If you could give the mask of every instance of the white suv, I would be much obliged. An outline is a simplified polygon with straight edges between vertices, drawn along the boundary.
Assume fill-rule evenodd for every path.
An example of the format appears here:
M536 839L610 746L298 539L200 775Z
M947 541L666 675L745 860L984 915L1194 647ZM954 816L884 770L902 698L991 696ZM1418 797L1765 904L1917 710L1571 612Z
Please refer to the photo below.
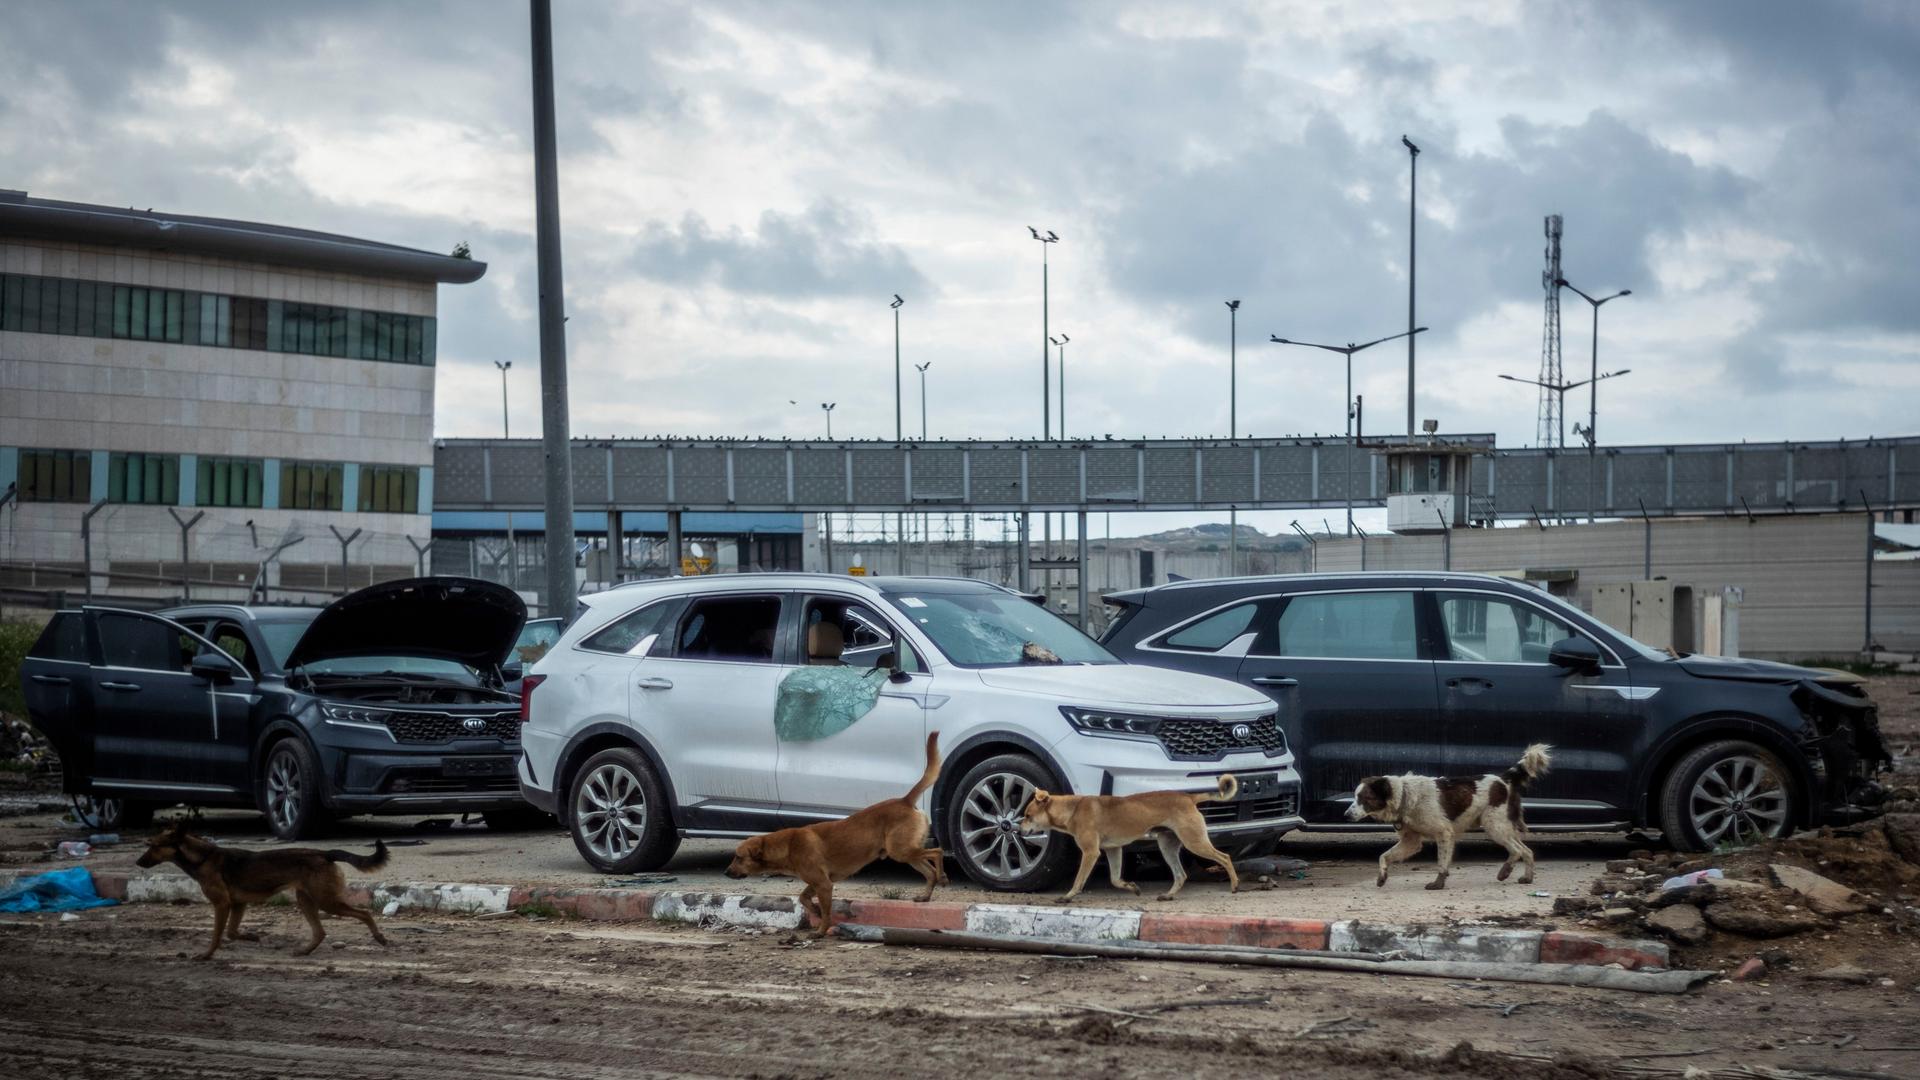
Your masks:
M1126 663L1022 594L977 580L933 578L862 579L816 574L751 574L649 581L585 597L577 619L525 678L520 783L526 799L565 821L583 858L604 872L628 873L666 865L683 837L735 838L838 817L910 789L923 769L926 733L939 731L943 771L925 801L937 840L967 875L988 888L1025 891L1052 887L1078 859L1071 837L1021 834L1018 821L1030 791L1123 794L1159 789L1212 790L1223 771L1241 780L1237 801L1202 805L1216 846L1249 853L1299 825L1299 776L1269 699L1231 681ZM843 731L815 741L780 741L774 723L776 692L789 672L811 662L894 668L875 708Z

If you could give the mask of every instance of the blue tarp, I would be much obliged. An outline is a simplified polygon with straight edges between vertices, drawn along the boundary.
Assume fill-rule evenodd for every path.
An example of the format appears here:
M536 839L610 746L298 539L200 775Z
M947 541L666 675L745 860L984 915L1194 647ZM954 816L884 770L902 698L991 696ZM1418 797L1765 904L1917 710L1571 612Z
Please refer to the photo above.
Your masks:
M0 913L60 912L114 905L120 901L98 897L90 871L83 865L20 879L0 890Z
M884 670L831 666L800 667L783 679L777 694L775 718L776 736L782 741L812 741L826 738L846 729L874 708L887 676Z

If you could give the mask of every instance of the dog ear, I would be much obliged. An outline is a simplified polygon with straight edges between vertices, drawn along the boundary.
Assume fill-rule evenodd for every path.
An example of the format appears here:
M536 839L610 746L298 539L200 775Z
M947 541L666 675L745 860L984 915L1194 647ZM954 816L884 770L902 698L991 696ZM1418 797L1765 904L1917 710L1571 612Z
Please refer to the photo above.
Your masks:
M1036 789L1031 797L1031 803L1038 805L1044 805L1050 801L1052 797L1047 791Z
M1389 808L1393 806L1395 799L1395 790L1392 778L1381 776L1372 779L1369 783L1369 792L1382 808Z

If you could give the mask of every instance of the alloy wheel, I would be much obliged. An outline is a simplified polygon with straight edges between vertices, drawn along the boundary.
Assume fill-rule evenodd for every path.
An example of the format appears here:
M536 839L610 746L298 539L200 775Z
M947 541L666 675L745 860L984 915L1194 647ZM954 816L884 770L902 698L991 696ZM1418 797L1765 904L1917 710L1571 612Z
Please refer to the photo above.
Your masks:
M609 761L595 769L580 787L573 811L584 844L597 855L611 862L626 858L638 847L646 831L648 807L640 779L623 765Z
M1694 784L1687 803L1695 831L1709 849L1725 843L1742 844L1785 835L1788 825L1789 796L1785 783L1770 763L1751 755L1742 754L1721 758L1704 770Z
M980 872L1000 882L1010 881L1027 873L1040 859L1049 840L1045 835L1029 835L1021 832L1020 823L1027 802L1036 788L1027 779L1011 772L994 772L983 777L967 794L962 805L960 819L961 842L971 864Z
M274 755L268 766L266 803L269 818L276 831L289 834L298 821L303 803L304 791L298 763L293 752L282 752Z

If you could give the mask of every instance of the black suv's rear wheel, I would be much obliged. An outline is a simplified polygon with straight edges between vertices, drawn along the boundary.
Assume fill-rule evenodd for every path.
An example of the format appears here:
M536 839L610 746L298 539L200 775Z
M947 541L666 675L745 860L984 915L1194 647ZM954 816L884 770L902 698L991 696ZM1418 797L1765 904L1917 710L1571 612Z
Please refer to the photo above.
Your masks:
M1773 752L1745 740L1724 740L1703 745L1684 756L1669 773L1661 795L1662 828L1669 843L1681 851L1702 852L1784 837L1791 832L1799 811L1789 771Z
M312 753L302 739L296 736L282 739L271 746L263 766L260 802L270 829L277 838L290 841L310 837L326 829L333 821L322 800L320 771Z
M608 874L656 870L665 865L678 849L680 838L670 815L664 788L643 755L633 748L621 747L601 751L587 760L576 773L561 813L581 856L595 868Z
M1042 763L1027 754L1009 753L983 760L969 769L951 791L941 832L947 856L954 858L964 873L978 884L995 891L1039 891L1062 883L1076 863L1077 847L1072 838L1055 832L1030 837L1020 833L1019 824L1027 802L1036 789L1058 790L1059 782Z

